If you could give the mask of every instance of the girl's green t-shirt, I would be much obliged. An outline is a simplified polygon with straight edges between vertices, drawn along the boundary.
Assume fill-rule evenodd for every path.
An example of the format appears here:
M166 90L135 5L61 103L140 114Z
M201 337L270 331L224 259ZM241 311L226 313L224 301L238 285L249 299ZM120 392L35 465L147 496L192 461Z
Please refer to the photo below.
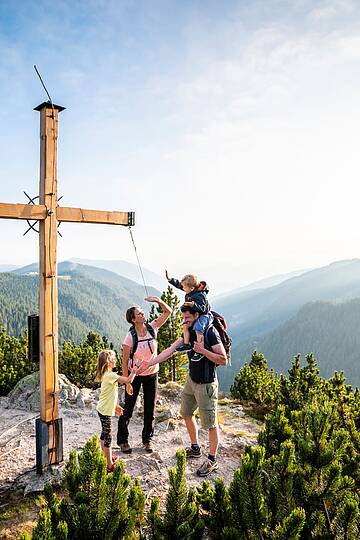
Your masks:
M115 408L117 404L118 398L118 383L116 382L119 377L117 373L111 371L107 371L104 375L102 379L100 391L100 395L98 403L96 408L99 413L105 416L115 416Z

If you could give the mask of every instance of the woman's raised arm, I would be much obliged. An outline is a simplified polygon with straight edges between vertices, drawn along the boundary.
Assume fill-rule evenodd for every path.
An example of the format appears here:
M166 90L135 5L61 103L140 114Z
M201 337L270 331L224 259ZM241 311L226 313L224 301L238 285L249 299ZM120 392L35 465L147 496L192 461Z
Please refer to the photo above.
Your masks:
M158 318L154 320L155 325L156 329L158 329L165 323L172 313L172 308L159 298L157 297L148 297L144 300L148 302L156 303L160 306L163 312Z

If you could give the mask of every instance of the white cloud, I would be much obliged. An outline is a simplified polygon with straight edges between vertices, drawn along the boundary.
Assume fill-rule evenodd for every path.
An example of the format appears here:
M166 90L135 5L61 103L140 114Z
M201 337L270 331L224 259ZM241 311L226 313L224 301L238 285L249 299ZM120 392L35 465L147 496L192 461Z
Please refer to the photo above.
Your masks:
M345 59L357 61L360 60L360 36L356 35L357 36L348 36L339 38L336 43L337 47L339 51L343 55Z
M308 17L316 22L331 19L337 16L346 15L352 13L355 9L356 5L353 0L324 0L326 1L319 2L317 6L311 10Z
M229 288L262 276L320 264L344 257L358 256L357 211L359 169L357 135L360 113L357 106L360 83L358 66L359 24L354 14L358 12L352 2L309 2L313 7L312 16L308 16L307 2L296 2L297 11L292 9L293 2L278 2L274 0L266 16L250 19L245 11L235 11L226 17L198 16L183 26L176 42L169 42L170 52L153 48L145 63L135 54L148 54L147 42L140 44L138 35L115 38L119 18L101 18L101 26L96 26L78 42L69 40L48 80L58 80L65 98L60 103L70 108L61 116L60 137L61 193L65 195L64 204L92 208L135 209L137 213L136 238L143 264L161 271L164 265L172 264L174 273L193 270L211 278L213 289ZM66 225L58 257L132 258L126 231ZM279 15L268 15L285 4L289 7ZM32 249L25 240L21 245L21 253ZM134 45L129 58L125 55L130 42ZM104 43L101 38L108 23L109 31ZM73 37L71 23L67 21L65 27ZM22 178L24 170L19 168L17 177ZM305 6L300 18L298 6ZM7 239L0 237L5 250ZM24 61L20 53L17 65ZM219 264L226 266L222 274Z

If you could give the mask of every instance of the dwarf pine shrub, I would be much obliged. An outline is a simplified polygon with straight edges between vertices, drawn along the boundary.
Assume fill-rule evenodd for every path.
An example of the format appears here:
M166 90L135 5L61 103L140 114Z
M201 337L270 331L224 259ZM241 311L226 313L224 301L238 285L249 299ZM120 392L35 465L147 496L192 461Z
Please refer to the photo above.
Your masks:
M247 447L243 456L241 465L235 472L228 487L221 478L204 482L195 490L186 488L186 455L184 450L177 451L176 466L169 469L169 485L164 509L160 509L160 500L154 497L145 515L145 498L138 480L132 481L125 472L123 462L117 463L114 473L107 475L105 460L99 449L96 436L89 440L80 454L71 453L67 464L64 482L69 496L59 499L50 487L46 487L44 504L32 537L44 540L86 539L197 540L204 538L227 540L358 540L360 536L359 494L360 490L360 394L348 385L342 373L336 373L329 381L320 377L315 357L309 355L303 368L299 356L295 358L288 376L277 377L270 373L269 378L275 382L266 386L269 392L276 390L276 395L267 396L264 385L259 395L269 408L256 447ZM257 355L252 365L241 373L240 386L248 392L247 399L251 388L260 389L260 372L266 377L267 365L261 355Z
M275 404L277 399L279 388L279 382L274 371L268 370L267 361L263 354L254 351L250 362L241 368L238 375L236 375L230 391L233 398L243 400L249 400L261 406L268 407L270 410Z

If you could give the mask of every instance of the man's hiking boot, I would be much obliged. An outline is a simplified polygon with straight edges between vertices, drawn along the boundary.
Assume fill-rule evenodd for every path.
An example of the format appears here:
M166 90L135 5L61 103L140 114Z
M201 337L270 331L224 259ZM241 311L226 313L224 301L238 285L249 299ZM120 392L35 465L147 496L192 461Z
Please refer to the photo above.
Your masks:
M189 344L185 344L178 346L176 349L177 352L188 352L192 350L192 346Z
M202 464L197 471L197 475L201 477L207 476L208 475L212 472L218 469L218 465L217 461L212 461L208 459L206 459Z
M154 450L153 444L150 440L149 442L144 443L144 447L146 452L148 453L152 453Z
M193 458L197 459L201 457L202 453L201 454L201 450L200 446L198 450L194 450L191 446L185 449L186 451L186 457L189 458Z
M124 444L120 444L120 448L122 452L126 454L130 454L132 453L132 449L128 443L122 443Z

